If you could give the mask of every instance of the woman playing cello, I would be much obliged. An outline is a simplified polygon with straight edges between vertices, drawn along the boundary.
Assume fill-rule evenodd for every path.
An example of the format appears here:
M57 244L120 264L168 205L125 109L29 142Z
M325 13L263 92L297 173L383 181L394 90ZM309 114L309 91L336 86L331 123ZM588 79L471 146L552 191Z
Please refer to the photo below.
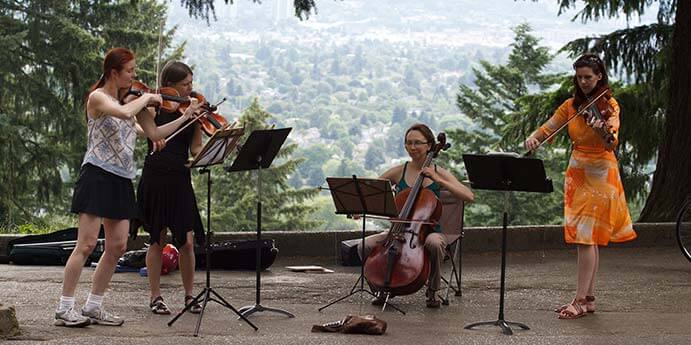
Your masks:
M421 174L425 176L422 187L431 190L438 198L442 187L448 190L455 196L465 201L473 201L474 195L471 190L462 184L448 171L436 165L423 167L427 154L435 145L435 138L428 126L418 123L410 127L405 134L405 148L412 161L392 167L382 174L381 178L390 180L398 193L410 188ZM440 269L444 256L446 244L441 229L437 224L433 233L428 234L425 240L424 247L429 256L430 268L426 306L432 308L439 308L440 302L436 298L436 292L440 287L441 273ZM376 245L386 239L388 232L368 236L365 240L365 256L368 256ZM378 293L378 297L371 302L377 306L383 303L382 295ZM363 251L359 244L358 253Z

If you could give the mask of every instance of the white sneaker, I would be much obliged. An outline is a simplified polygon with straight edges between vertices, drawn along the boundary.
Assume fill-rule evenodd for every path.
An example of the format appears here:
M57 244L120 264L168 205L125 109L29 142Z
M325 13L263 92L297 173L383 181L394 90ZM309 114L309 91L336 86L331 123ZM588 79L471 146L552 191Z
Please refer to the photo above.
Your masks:
M89 318L81 315L72 308L65 311L56 311L54 324L55 326L74 327L83 327L87 326L91 323Z
M116 315L107 312L102 308L96 308L88 312L82 308L82 315L90 319L91 323L94 324L104 325L111 326L120 326L124 323L124 319L121 318Z

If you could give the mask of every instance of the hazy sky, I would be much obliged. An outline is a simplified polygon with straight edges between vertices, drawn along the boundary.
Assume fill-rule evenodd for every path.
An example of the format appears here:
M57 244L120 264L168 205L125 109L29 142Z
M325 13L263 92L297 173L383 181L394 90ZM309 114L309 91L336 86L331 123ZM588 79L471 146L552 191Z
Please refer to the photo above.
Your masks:
M558 17L558 0L523 1L507 0L451 0L443 1L377 0L317 0L319 13L302 22L291 16L288 20L301 27L316 30L322 30L340 26L344 28L343 34L352 37L354 29L362 38L376 38L397 41L414 41L423 40L428 43L459 45L474 44L505 47L514 40L511 28L523 22L529 22L534 30L533 34L542 39L542 44L556 50L574 38L606 33L622 28L654 22L657 9L655 5L642 17L631 18L629 22L623 17L582 24L580 20L570 21L578 11L572 9ZM291 35L286 32L276 32L281 28L271 24L275 15L277 1L292 3L292 0L265 0L259 5L247 0L236 0L234 5L227 5L221 0L216 0L218 22L211 22L209 27L204 20L191 20L179 8L179 2L173 1L169 3L173 9L168 25L180 25L181 29L207 30L216 31L223 25L229 34L238 30L228 29L228 25L239 21L231 15L238 12L241 17L253 16L264 25L256 34L267 35ZM338 33L331 35L338 40Z

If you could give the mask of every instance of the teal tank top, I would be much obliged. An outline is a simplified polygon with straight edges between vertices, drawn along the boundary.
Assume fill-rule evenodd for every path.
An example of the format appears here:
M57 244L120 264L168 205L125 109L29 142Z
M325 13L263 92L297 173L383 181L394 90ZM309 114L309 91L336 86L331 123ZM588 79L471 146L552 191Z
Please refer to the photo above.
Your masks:
M401 177L398 182L396 186L396 192L400 192L406 189L410 188L405 179L405 175L408 163L409 162L405 162L403 172ZM435 181L424 188L431 190L439 199L440 197L441 186ZM440 224L436 224L433 231L441 233L442 232ZM435 172L436 170L436 163L435 165Z

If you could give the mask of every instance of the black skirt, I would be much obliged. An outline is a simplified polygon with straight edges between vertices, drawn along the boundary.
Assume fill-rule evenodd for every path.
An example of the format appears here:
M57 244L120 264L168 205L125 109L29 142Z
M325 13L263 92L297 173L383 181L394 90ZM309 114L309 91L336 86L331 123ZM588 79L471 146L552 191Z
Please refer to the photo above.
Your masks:
M151 168L145 165L142 176L137 189L137 213L131 224L131 232L137 231L140 226L150 235L150 244L159 243L161 231L167 227L171 230L173 238L173 244L179 248L187 242L186 236L189 231L194 231L196 242L201 245L204 241L204 231L191 181L190 171L187 169L183 170L173 169L167 170Z
M135 198L132 180L127 178L116 175L92 164L88 163L81 167L80 173L74 187L71 208L71 212L79 214L84 213L111 219L131 219L135 214Z

